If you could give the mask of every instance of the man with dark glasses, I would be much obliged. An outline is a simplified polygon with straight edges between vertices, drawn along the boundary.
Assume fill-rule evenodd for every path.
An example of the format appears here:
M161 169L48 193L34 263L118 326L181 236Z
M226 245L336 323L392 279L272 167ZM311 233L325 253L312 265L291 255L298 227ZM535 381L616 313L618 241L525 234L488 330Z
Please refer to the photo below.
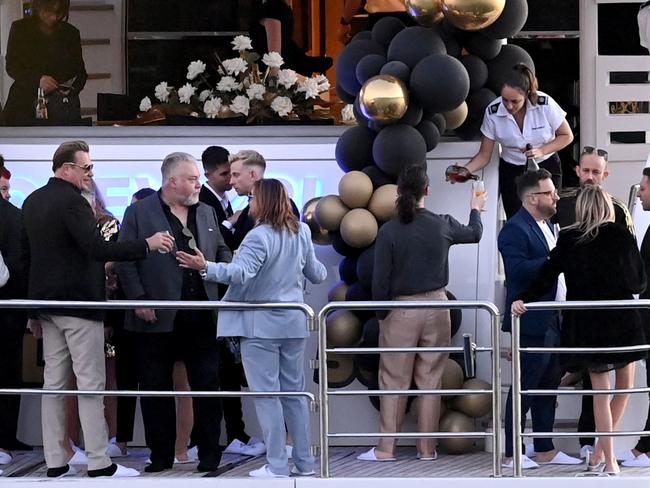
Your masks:
M199 201L200 175L196 160L191 155L179 152L170 154L164 159L161 170L163 178L162 187L158 192L129 207L124 217L120 240L133 238L148 233L152 229L166 232L173 236L176 246L170 254L152 253L141 263L121 263L116 268L126 295L128 299L177 300L197 301L204 300L219 300L218 284L203 281L198 271L179 268L176 258L177 250L193 254L196 249L218 262L230 262L231 254L222 237L214 209ZM216 313L212 310L163 310L139 309L127 314L125 328L135 333L140 386L142 390L173 390L172 372L175 361L184 361L189 383L192 390L219 391L219 355L216 337ZM142 397L141 401L147 446L151 449L150 464L145 468L145 472L159 472L173 467L175 454L176 422L174 398ZM193 402L194 418L194 440L197 444L199 461L197 469L204 472L216 471L221 458L219 443L222 406L219 398L195 398Z

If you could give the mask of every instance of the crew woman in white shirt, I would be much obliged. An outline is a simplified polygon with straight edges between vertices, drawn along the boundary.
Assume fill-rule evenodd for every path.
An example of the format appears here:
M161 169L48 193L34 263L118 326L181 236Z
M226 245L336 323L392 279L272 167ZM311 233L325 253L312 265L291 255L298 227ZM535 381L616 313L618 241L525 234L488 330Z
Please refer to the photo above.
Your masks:
M566 112L549 95L537 90L538 84L534 74L525 64L517 64L509 74L501 89L501 96L494 100L486 109L481 130L483 135L479 151L469 162L466 167L472 174L482 169L489 163L496 141L501 145L501 156L499 166L499 187L503 205L507 218L511 217L521 206L514 183L515 178L525 171L527 158L533 158L538 165L551 173L555 187L560 189L562 179L561 162L557 153L572 142L574 136L566 119ZM525 149L529 143L533 149Z

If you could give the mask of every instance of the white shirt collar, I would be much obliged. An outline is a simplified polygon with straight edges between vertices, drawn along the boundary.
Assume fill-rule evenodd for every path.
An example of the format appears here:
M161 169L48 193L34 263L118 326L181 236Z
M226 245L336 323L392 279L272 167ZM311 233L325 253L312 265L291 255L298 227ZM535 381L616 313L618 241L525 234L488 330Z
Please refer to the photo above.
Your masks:
M229 201L227 195L228 194L224 194L224 197L222 197L207 183L206 182L203 186L209 190L219 201L222 205L223 206L227 206L227 205Z

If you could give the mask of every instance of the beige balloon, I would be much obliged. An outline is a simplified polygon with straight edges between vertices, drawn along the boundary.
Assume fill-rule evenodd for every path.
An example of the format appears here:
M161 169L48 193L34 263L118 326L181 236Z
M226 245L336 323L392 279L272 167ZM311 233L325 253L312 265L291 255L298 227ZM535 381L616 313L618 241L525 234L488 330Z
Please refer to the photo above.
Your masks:
M326 320L327 342L327 347L348 347L357 345L362 337L362 325L356 315L349 311L345 310L337 310L328 315Z
M488 414L492 409L492 398L490 394L486 393L482 394L463 395L457 396L454 402L454 408L472 417L482 417ZM490 383L477 378L466 380L462 387L464 389L491 389Z
M352 355L330 353L327 357L327 364L328 384L335 384L348 383L352 378L355 372L354 369L354 360Z
M474 431L474 422L472 418L460 412L449 410L441 417L439 427L441 432L470 432ZM457 437L453 438L443 438L439 439L439 443L448 454L460 454L468 452L473 446L474 442L473 438L462 438Z
M368 210L375 216L378 221L383 222L388 221L396 215L397 184L386 184L376 189L373 194L368 205Z
M351 208L357 208L366 207L373 193L373 187L371 179L364 173L360 171L350 171L341 178L338 185L339 195L344 204Z
M340 225L340 233L342 238L349 246L357 248L363 248L372 244L376 238L378 230L378 224L376 219L372 213L365 209L357 208L349 211L343 218Z
M462 102L458 107L448 112L443 113L444 118L445 116L447 130L453 130L461 126L466 119L468 114L468 107L466 102Z
M337 301L345 301L347 292L348 286L344 281L339 281L329 290L328 295L328 302Z
M363 85L359 93L360 107L363 114L370 120L381 122L387 124L396 122L402 118L408 109L409 97L409 91L405 84L397 78L391 75L377 75L367 80Z
M341 200L337 195L329 195L328 196L322 197L316 206L315 213L315 218L320 227L329 231L334 231L338 229L343 218L349 210L349 209Z
M442 0L442 9L445 19L460 29L468 31L476 31L487 27L497 20L503 11L505 6L506 0Z
M444 17L442 10L442 0L406 0L405 4L407 11L412 18L421 25L429 27L442 21Z
M455 361L448 358L445 363L442 378L442 382L441 389L458 389L462 388L464 377L463 371L460 365ZM454 395L444 395L442 398L447 401L455 397Z

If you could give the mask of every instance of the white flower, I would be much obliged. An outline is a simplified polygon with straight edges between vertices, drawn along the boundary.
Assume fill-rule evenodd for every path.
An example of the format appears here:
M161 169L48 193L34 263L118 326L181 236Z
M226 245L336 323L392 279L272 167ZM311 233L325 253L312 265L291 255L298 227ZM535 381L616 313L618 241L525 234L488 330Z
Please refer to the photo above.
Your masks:
M235 37L231 43L234 47L233 46L233 50L239 51L239 52L252 49L252 43L250 38L246 36L240 35Z
M300 85L297 91L305 93L305 98L308 99L313 98L317 98L319 91L318 87L319 87L317 80L314 78L306 78Z
M139 107L140 112L145 112L152 108L152 104L150 98L147 96L141 100Z
M204 112L208 118L216 118L218 115L222 107L222 101L219 97L215 98L214 97L205 101L203 109Z
M251 84L249 88L245 91L251 100L263 100L263 96L266 90L265 86L261 84Z
M205 102L211 95L211 91L207 89L204 90L199 93L199 98L200 102Z
M220 80L217 85L217 90L220 91L229 92L235 90L239 88L239 84L233 77L227 76L223 76Z
M280 116L287 116L293 109L293 105L291 101L288 97L278 96L272 101L271 106L272 110Z
M277 68L281 67L284 63L283 59L279 53L275 52L271 52L263 55L262 61L265 65L271 68Z
M278 84L288 89L296 83L298 79L296 72L290 69L281 69L278 74Z
M204 72L206 68L206 64L199 60L200 61L194 61L189 64L188 68L187 79L189 80L193 80L200 74Z
M246 96L240 95L236 96L230 106L230 110L233 112L242 114L247 116L249 112L250 106L250 101Z
M234 58L228 59L222 62L223 66L226 70L228 75L237 75L241 73L245 72L248 66L245 60L241 58Z
M330 83L328 79L325 75L321 74L315 77L315 81L316 80L318 84L318 88L319 92L324 92L329 90L330 88Z
M349 121L354 120L353 104L348 104L342 109L341 114L343 121Z
M178 89L178 93L180 102L183 103L189 104L191 97L195 94L196 88L187 82L185 85Z
M166 103L169 98L170 88L167 83L163 81L156 86L154 90L155 97L161 102Z

